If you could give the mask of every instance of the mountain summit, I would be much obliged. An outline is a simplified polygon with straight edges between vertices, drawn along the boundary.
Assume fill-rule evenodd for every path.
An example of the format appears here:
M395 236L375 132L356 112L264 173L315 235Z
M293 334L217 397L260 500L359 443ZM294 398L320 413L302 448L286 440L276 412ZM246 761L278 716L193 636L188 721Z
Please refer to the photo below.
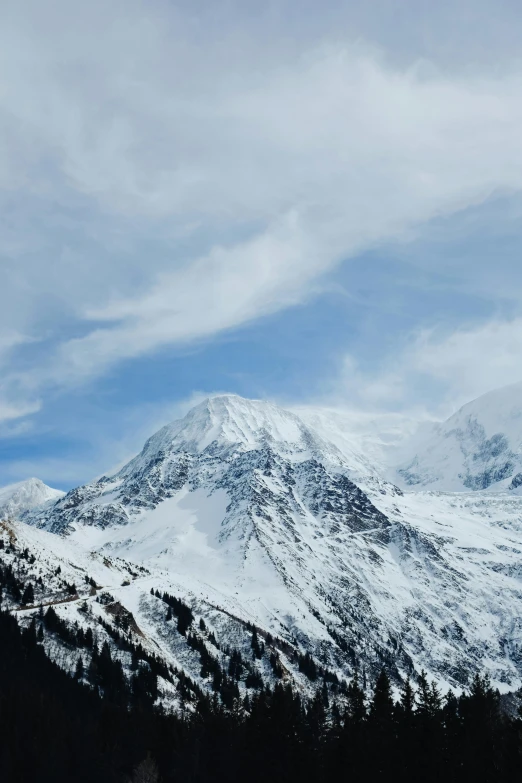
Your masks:
M56 500L64 495L64 492L52 488L43 483L39 478L30 478L29 479L9 485L0 488L0 519L5 518L16 518L22 513Z
M261 400L248 400L236 395L227 394L206 399L188 412L184 418L167 426L156 435L171 440L171 445L175 448L178 443L182 443L185 449L189 448L200 453L213 443L230 444L238 445L245 450L257 448L264 444L278 444L288 449L295 448L303 451L307 448L310 437L310 432L296 415L269 402Z

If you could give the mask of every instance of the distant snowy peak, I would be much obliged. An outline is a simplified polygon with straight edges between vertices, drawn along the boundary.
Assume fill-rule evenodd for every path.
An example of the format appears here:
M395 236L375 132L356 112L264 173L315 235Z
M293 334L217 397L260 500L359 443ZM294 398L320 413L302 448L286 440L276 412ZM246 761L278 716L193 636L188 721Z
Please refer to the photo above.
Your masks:
M0 519L15 519L25 512L43 506L51 501L55 501L64 496L64 492L52 488L43 483L39 478L31 478L26 480L0 488Z
M486 489L515 490L522 485L522 383L490 392L464 406L445 422L434 426L430 435L399 468L398 473L407 485L449 491L482 490Z

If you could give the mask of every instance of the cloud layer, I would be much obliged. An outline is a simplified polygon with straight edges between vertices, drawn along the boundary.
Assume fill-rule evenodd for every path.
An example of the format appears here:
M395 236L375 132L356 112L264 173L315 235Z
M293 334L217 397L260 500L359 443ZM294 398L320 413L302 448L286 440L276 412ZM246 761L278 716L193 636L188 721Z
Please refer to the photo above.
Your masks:
M143 3L84 4L12 2L0 33L0 69L6 76L0 94L0 198L3 209L1 331L21 336L3 354L0 418L32 411L49 387L86 383L123 361L150 354L163 347L210 337L306 299L317 290L325 273L362 251L392 239L406 239L426 221L461 210L499 193L522 188L522 149L520 145L522 71L516 64L487 77L482 70L439 70L436 64L388 57L353 33L314 40L308 31L290 45L282 32L270 38L257 30L255 17L236 25L203 7L194 14L183 4ZM466 366L461 357L453 371L442 357L471 349L464 332L443 343L423 335L409 360L437 378ZM46 347L28 363L19 349L36 341Z

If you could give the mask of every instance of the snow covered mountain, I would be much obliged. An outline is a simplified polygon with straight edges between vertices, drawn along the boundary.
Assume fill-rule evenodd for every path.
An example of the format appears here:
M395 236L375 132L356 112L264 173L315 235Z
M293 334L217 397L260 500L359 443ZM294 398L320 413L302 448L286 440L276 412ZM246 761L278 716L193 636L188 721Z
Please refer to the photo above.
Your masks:
M351 585L350 572L366 559L372 565L372 544L387 541L388 520L344 474L345 460L340 452L305 426L295 415L264 402L253 402L229 396L204 401L180 421L161 429L145 445L141 453L115 475L72 491L50 508L26 515L27 522L49 531L65 535L87 547L144 565L166 578L176 578L181 589L205 598L212 593L222 607L285 638L303 638L307 644L319 645L332 638L328 627L358 626L359 632L367 622L358 605L349 602L349 593L358 586ZM351 555L349 563L344 554L351 539ZM376 632L375 646L387 645ZM332 657L340 656L333 645Z
M490 392L467 404L443 423L434 426L429 436L417 447L416 451L398 470L406 485L427 487L444 491L489 490L515 490L522 485L522 384L516 384Z
M177 636L171 634L149 593L151 587L178 596L216 630L223 643L250 638L244 629L255 627L268 638L281 640L278 653L289 678L300 682L295 655L311 654L317 663L345 678L357 670L373 675L384 663L397 678L424 668L443 685L462 686L476 670L489 671L495 684L505 690L519 686L522 680L522 623L519 610L522 593L522 500L514 493L449 495L432 492L405 493L372 471L370 462L350 447L347 432L340 439L316 418L305 423L299 416L271 404L228 395L207 400L148 439L142 451L119 472L73 490L53 504L23 515L45 543L57 535L70 547L108 563L117 575L117 602L133 615L163 655L197 679L199 670ZM131 575L126 586L118 582L126 569Z
M19 517L22 513L56 500L66 494L59 490L54 489L46 485L40 480L36 478L31 478L24 481L6 486L0 488L0 519L8 518L15 519Z

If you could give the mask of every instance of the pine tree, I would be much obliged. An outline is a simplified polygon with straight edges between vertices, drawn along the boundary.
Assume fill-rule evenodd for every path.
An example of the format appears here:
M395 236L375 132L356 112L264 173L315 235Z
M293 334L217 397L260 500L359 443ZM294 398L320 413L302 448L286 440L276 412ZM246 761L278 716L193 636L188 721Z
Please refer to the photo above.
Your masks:
M395 754L397 749L395 742L396 729L394 718L394 704L392 696L390 679L383 668L376 681L370 706L368 727L369 731L369 743L373 750L373 755L369 760L371 769L375 778L386 773L393 779L395 767Z
M488 781L495 781L498 777L498 767L500 752L500 746L499 733L501 724L500 709L500 698L498 692L493 690L488 676L481 677L479 674L475 674L468 694L461 697L459 703L459 711L463 719L462 745L464 758L464 763L470 778Z
M259 641L256 627L254 627L252 634L251 646L253 653L253 657L256 659L260 659L262 656L262 650Z
M436 683L429 684L427 679L426 672L422 670L419 679L419 685L417 693L417 707L415 721L416 725L417 751L418 764L421 776L428 780L437 775L443 764L443 755L441 751L443 747L444 737L442 714L442 701Z
M82 656L79 656L78 660L77 660L74 678L79 681L82 681L84 676L84 666Z
M399 700L395 706L395 722L397 734L397 755L398 763L404 771L406 780L414 780L414 773L417 763L415 756L416 751L415 740L415 692L412 686L409 677L402 684L400 696Z
M88 649L92 649L94 645L94 637L92 629L88 627L85 632L84 635L84 639L85 645Z
M351 723L356 726L361 726L367 717L367 713L364 693L359 684L357 672L348 687L348 716Z
M384 669L382 669L378 677L376 682L372 699L370 706L370 717L375 724L387 725L391 723L393 716L393 711L394 705L391 690L391 684L389 678Z
M401 711L401 716L402 720L410 724L412 723L415 706L415 694L410 681L409 676L403 684L400 697L399 704Z
M444 730L444 741L442 751L443 758L442 765L445 773L457 766L457 760L461 756L462 746L462 720L459 714L459 701L451 689L444 698L444 703L442 709L442 718Z
M23 593L22 600L22 604L26 605L29 604L33 604L35 599L34 594L34 590L32 584L28 583L25 588Z

